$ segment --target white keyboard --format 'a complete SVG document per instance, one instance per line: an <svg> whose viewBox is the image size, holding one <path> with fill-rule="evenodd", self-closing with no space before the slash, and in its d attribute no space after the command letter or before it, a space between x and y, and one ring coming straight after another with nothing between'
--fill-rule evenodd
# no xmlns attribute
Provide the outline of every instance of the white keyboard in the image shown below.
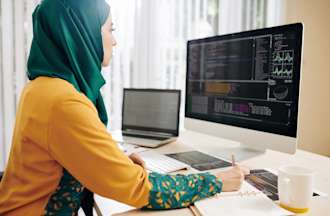
<svg viewBox="0 0 330 216"><path fill-rule="evenodd" d="M149 151L144 152L138 153L142 158L145 161L147 169L151 171L165 174L181 170L186 169L190 166L188 165L176 160L161 154Z"/></svg>
<svg viewBox="0 0 330 216"><path fill-rule="evenodd" d="M133 153L137 153L149 150L150 149L139 146L126 143L118 143L119 148L128 156Z"/></svg>

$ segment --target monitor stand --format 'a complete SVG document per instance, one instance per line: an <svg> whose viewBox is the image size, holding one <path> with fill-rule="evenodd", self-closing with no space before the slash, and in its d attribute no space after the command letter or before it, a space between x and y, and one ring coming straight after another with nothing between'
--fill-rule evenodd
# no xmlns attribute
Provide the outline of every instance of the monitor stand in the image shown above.
<svg viewBox="0 0 330 216"><path fill-rule="evenodd" d="M262 155L267 151L265 150L259 150L245 147L244 145L240 145L242 146L234 147L230 147L226 148L222 147L214 149L209 152L210 153L214 156L225 159L226 160L231 161L231 155L233 155L235 156L235 160L238 162L244 161L258 156Z"/></svg>
<svg viewBox="0 0 330 216"><path fill-rule="evenodd" d="M245 147L236 147L232 148L225 148L216 153L216 156L224 158L224 159L231 160L231 155L233 155L235 156L235 160L239 162L247 160L261 155L265 153L265 151L258 150Z"/></svg>

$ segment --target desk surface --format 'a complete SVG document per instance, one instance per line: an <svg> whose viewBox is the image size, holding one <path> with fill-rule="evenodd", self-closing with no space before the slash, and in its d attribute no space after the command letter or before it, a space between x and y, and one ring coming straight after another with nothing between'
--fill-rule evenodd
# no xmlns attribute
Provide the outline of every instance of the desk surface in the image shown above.
<svg viewBox="0 0 330 216"><path fill-rule="evenodd" d="M297 151L295 155L290 155L278 152L268 150L266 153L240 163L253 169L269 168L273 169L277 169L281 166L286 165L297 165L309 168L316 171L315 180L315 189L330 195L330 158L299 150ZM181 152L195 149L204 152L211 154L222 148L230 147L233 145L230 141L189 131L184 131L178 140L178 141L154 150L160 153L170 153ZM129 206L96 195L95 199L103 215L107 216L110 215L144 215L151 216L155 215L160 216L164 215L168 216L172 215L193 216L189 209L185 208L185 209L162 211L144 211L136 210ZM321 216L330 215L330 197L314 197L312 203L311 210L306 215L313 215ZM189 170L180 173L186 173L193 172L193 170Z"/></svg>

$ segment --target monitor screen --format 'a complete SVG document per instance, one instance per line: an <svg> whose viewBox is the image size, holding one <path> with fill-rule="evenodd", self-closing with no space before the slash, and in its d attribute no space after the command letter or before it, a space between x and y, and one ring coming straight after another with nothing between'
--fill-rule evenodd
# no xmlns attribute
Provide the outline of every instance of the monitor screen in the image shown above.
<svg viewBox="0 0 330 216"><path fill-rule="evenodd" d="M187 47L186 105L185 110L186 117L209 121L287 136L296 137L300 72L302 39L302 23L250 31L189 41Z"/></svg>
<svg viewBox="0 0 330 216"><path fill-rule="evenodd" d="M180 90L167 90L145 89L124 89L123 110L122 129L123 131L128 129L141 130L161 132L175 134L173 135L178 135L179 123L180 97Z"/></svg>

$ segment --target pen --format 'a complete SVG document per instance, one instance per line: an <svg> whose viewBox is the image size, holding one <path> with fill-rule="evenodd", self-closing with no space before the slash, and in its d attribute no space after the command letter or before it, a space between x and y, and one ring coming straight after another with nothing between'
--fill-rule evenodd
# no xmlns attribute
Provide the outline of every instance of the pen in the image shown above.
<svg viewBox="0 0 330 216"><path fill-rule="evenodd" d="M196 216L201 216L201 215L198 211L195 206L190 205L189 208L193 215Z"/></svg>
<svg viewBox="0 0 330 216"><path fill-rule="evenodd" d="M232 161L232 165L233 167L236 166L235 157L233 153L231 156Z"/></svg>

